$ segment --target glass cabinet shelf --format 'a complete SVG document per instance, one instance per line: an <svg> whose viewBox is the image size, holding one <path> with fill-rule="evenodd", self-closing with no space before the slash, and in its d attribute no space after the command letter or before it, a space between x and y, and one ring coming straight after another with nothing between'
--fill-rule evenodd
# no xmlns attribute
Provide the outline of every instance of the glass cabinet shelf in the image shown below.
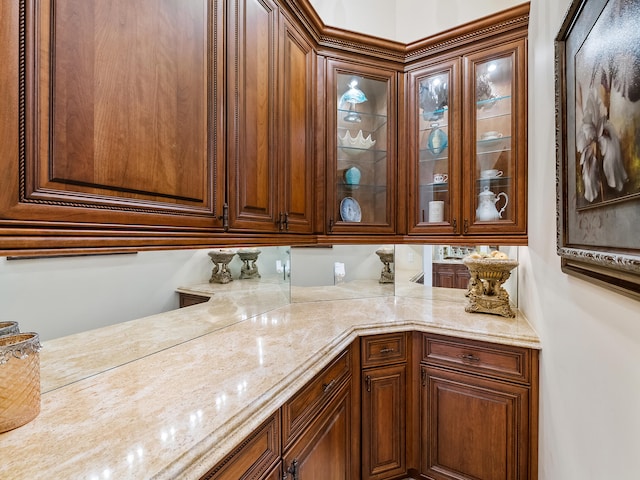
<svg viewBox="0 0 640 480"><path fill-rule="evenodd" d="M449 160L449 156L448 147L447 147L438 155L434 155L428 148L420 149L419 152L419 162L435 162L441 160Z"/></svg>

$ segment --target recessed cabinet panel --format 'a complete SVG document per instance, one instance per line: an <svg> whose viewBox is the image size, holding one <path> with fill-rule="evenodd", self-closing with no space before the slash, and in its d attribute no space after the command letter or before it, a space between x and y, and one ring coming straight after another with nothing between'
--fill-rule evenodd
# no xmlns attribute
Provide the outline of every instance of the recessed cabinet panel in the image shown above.
<svg viewBox="0 0 640 480"><path fill-rule="evenodd" d="M201 0L159 3L152 0L143 0L132 3L101 2L82 0L57 0L52 21L51 68L51 151L49 157L42 155L38 187L56 189L63 185L74 185L76 190L96 189L131 193L149 197L159 196L203 203L207 192L207 111L206 56L207 4ZM191 35L182 35L181 30L189 31ZM43 133L49 130L43 123Z"/></svg>
<svg viewBox="0 0 640 480"><path fill-rule="evenodd" d="M281 96L282 108L282 149L281 153L282 167L279 177L281 184L281 191L280 209L283 213L285 223L282 230L298 233L309 233L313 232L314 189L313 185L314 175L314 143L315 71L316 55L310 44L294 27L292 23L282 16L282 68Z"/></svg>
<svg viewBox="0 0 640 480"><path fill-rule="evenodd" d="M86 207L96 205L117 210L145 209L155 213L164 210L196 209L203 215L202 207L210 210L212 183L208 137L208 17L211 13L204 0L162 4L149 0L132 3L99 2L83 0L58 0L54 2L39 2L35 20L39 28L40 51L25 52L38 67L36 71L38 86L26 70L28 105L38 105L38 111L27 109L26 121L30 128L26 132L30 148L26 152L23 202L35 204L47 202L51 205ZM87 212L77 211L78 221ZM188 36L180 34L182 30L191 32Z"/></svg>
<svg viewBox="0 0 640 480"><path fill-rule="evenodd" d="M354 66L329 60L329 82L330 102L335 108L328 121L328 138L327 143L330 153L327 183L328 189L328 220L330 233L360 233L393 232L395 221L395 138L396 134L395 115L396 82L394 72Z"/></svg>
<svg viewBox="0 0 640 480"><path fill-rule="evenodd" d="M235 0L230 2L233 12L231 29L235 34L230 44L228 58L231 62L228 68L229 75L228 94L230 129L228 156L230 179L230 227L254 228L264 222L275 228L277 217L275 190L277 153L274 140L277 129L275 112L276 98L276 74L278 39L278 12L275 4L266 0Z"/></svg>
<svg viewBox="0 0 640 480"><path fill-rule="evenodd" d="M487 480L515 480L528 478L529 390L523 386L496 382L459 373L423 366L424 385L422 391L422 473L438 480L480 479Z"/></svg>

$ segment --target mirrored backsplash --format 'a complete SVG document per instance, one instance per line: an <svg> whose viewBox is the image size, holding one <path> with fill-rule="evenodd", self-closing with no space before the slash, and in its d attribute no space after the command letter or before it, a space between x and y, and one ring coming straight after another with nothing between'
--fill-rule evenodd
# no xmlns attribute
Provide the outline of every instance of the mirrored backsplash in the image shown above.
<svg viewBox="0 0 640 480"><path fill-rule="evenodd" d="M428 298L443 298L443 289L467 290L469 273L461 259L475 252L488 253L497 249L513 259L518 259L518 247L502 246L469 246L396 244L370 244L366 245L339 245L316 247L262 247L258 249L223 249L236 253L227 266L232 282L219 284L214 271L209 284L193 286L191 292L217 296L245 294L257 295L277 290L282 304L314 301L393 296ZM504 286L508 293L512 304L517 308L517 268ZM245 255L243 260L243 252L257 252L258 256ZM214 262L212 269L217 269ZM218 269L225 268L218 264Z"/></svg>
<svg viewBox="0 0 640 480"><path fill-rule="evenodd" d="M518 259L518 247L500 246L487 246L413 245L409 244L379 245L335 245L331 247L291 247L291 303L297 302L390 296L432 298L436 295L442 298L442 288L453 288L466 290L469 276L468 270L462 262L463 257L475 252L503 251L509 258ZM514 270L504 286L508 293L512 304L517 308L517 270Z"/></svg>

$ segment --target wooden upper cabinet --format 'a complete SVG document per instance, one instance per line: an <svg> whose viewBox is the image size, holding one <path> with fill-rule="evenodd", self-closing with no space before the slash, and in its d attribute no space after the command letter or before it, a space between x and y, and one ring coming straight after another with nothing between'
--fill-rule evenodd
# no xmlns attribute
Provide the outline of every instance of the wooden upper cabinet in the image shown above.
<svg viewBox="0 0 640 480"><path fill-rule="evenodd" d="M527 161L527 121L526 32L517 35L510 31L486 40L477 42L462 50L455 50L438 62L424 62L408 72L407 121L407 134L409 149L408 182L408 216L409 234L444 236L472 236L476 239L492 236L504 239L510 236L518 244L518 237L526 239Z"/></svg>
<svg viewBox="0 0 640 480"><path fill-rule="evenodd" d="M463 169L469 173L464 176L464 191L472 194L464 200L462 234L507 233L526 233L527 166L526 133L527 120L526 43L524 38L489 46L475 53L463 57L465 77L464 94L470 101L472 108L465 109L463 130L472 141L465 144Z"/></svg>
<svg viewBox="0 0 640 480"><path fill-rule="evenodd" d="M266 0L232 0L230 7L228 45L228 101L229 227L234 230L311 232L313 204L313 142L315 78L315 54L310 44L273 2Z"/></svg>
<svg viewBox="0 0 640 480"><path fill-rule="evenodd" d="M396 217L396 189L397 167L396 157L397 119L397 72L380 67L356 64L336 59L327 59L327 126L326 130L327 166L327 202L326 209L328 233L340 234L395 233Z"/></svg>
<svg viewBox="0 0 640 480"><path fill-rule="evenodd" d="M216 1L198 0L159 3L153 0L130 2L83 0L28 0L11 26L2 20L12 38L2 38L2 54L18 66L18 72L4 71L1 80L18 107L3 111L3 125L19 139L18 148L2 147L4 186L0 202L1 217L25 228L14 237L3 237L2 247L21 248L21 233L32 234L31 228L72 225L123 231L135 226L133 237L146 231L144 241L133 238L114 240L114 244L164 244L173 240L155 238L151 228L161 226L166 234L185 234L185 228L210 231L218 226L224 191L219 181L224 176L223 145L216 145L215 138L223 129L217 109L221 100L220 59L214 45L221 40ZM53 247L73 246L74 239L64 240L65 231L59 231L61 237L49 242ZM109 246L108 234L85 241L84 245ZM190 243L182 237L180 244Z"/></svg>
<svg viewBox="0 0 640 480"><path fill-rule="evenodd" d="M449 60L412 71L408 74L408 91L409 115L407 132L412 141L408 141L410 163L409 168L408 210L410 218L410 233L456 234L462 197L461 179L464 174L461 169L462 131L460 58Z"/></svg>

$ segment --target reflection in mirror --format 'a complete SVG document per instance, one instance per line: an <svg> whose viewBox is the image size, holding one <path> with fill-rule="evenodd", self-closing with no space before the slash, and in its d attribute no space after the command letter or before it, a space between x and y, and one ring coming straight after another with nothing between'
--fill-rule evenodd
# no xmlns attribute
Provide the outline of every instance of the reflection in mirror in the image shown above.
<svg viewBox="0 0 640 480"><path fill-rule="evenodd" d="M389 273L394 271L394 264L385 263L387 254L393 254L393 246L385 245L336 245L329 247L292 247L291 252L291 303L311 301L388 296L394 296L394 284Z"/></svg>
<svg viewBox="0 0 640 480"><path fill-rule="evenodd" d="M494 250L498 250L504 253L511 259L518 259L518 248L511 246L470 246L448 245L395 245L396 276L395 291L396 296L427 298L455 301L459 302L468 288L469 272L462 259L473 252L488 253ZM509 294L510 303L517 308L517 268L512 270L510 278L502 285Z"/></svg>
<svg viewBox="0 0 640 480"><path fill-rule="evenodd" d="M208 256L211 260L211 276L208 282L195 285L178 287L179 292L206 297L213 297L214 301L219 301L224 297L229 299L243 297L243 307L249 308L259 314L274 308L290 303L290 246L275 246L274 247L213 249L208 252Z"/></svg>
<svg viewBox="0 0 640 480"><path fill-rule="evenodd" d="M289 292L289 247L261 247L255 263L249 262L250 273L257 273L250 267L256 267L258 273L251 278L241 278L244 263L236 253L227 265L232 281L222 284L208 282L194 285L180 286L177 291L203 297L211 297L207 302L166 312L58 338L47 341L41 353L41 389L43 393L153 354L176 345L224 328L290 303ZM206 262L209 275L213 276L214 264L208 255L200 257Z"/></svg>

